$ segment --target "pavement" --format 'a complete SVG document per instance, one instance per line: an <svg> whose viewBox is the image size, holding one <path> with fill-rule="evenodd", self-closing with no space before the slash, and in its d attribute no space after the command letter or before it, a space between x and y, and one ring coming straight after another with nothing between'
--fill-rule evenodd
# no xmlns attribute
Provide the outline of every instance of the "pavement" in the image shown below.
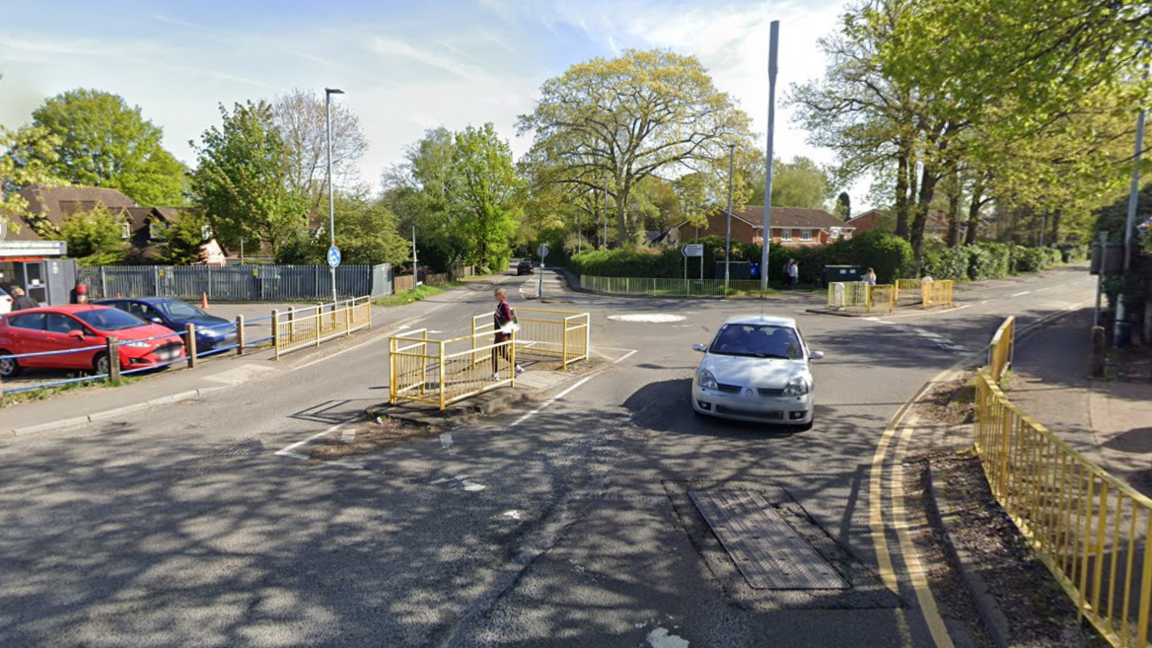
<svg viewBox="0 0 1152 648"><path fill-rule="evenodd" d="M1128 482L1147 495L1152 495L1152 390L1152 383L1090 378L1092 308L1084 308L1039 330L1018 344L1007 396L1035 420L1057 434L1093 462Z"/></svg>
<svg viewBox="0 0 1152 648"><path fill-rule="evenodd" d="M938 614L925 604L922 562L909 542L899 476L904 456L935 447L959 447L971 441L927 426L893 437L890 424L928 380L980 353L1005 315L1017 315L1024 326L1091 300L1093 283L1083 270L1067 270L973 292L966 307L908 317L836 318L807 314L796 300L708 301L612 297L569 293L554 274L544 274L545 302L591 313L593 352L606 368L540 403L524 403L430 437L415 436L356 459L355 468L285 456L285 449L334 432L385 399L387 354L382 342L349 346L176 405L129 412L68 430L0 439L0 565L0 646L419 646L661 646L933 646L951 634L957 645L980 645L970 620L940 599ZM813 369L818 383L816 424L810 432L694 417L687 397L698 358L690 345L708 340L728 316L758 311L796 317L811 347L828 353ZM850 586L839 590L763 590L750 587L697 513L687 493L706 489L754 493L768 502L818 556L835 566ZM450 329L491 308L490 284L422 301L401 326ZM535 278L501 277L518 308L531 304Z"/></svg>

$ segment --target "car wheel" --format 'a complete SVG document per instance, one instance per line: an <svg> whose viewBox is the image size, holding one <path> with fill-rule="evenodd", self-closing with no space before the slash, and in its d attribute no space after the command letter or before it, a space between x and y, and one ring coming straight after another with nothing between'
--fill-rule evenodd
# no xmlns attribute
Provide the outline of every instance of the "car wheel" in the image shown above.
<svg viewBox="0 0 1152 648"><path fill-rule="evenodd" d="M22 369L16 360L4 357L14 355L6 351L0 351L0 378L13 378L17 376L21 373Z"/></svg>
<svg viewBox="0 0 1152 648"><path fill-rule="evenodd" d="M106 375L110 374L110 365L109 356L105 353L99 353L94 359L93 368L96 375Z"/></svg>

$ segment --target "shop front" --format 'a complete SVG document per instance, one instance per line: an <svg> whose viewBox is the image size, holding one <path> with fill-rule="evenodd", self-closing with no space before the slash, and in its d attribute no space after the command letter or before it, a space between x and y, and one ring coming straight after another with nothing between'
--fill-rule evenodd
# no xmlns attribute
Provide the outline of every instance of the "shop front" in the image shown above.
<svg viewBox="0 0 1152 648"><path fill-rule="evenodd" d="M16 286L24 289L25 293L42 305L63 305L72 301L77 275L75 261L63 258L67 251L66 244L61 241L0 241L0 287L11 293Z"/></svg>

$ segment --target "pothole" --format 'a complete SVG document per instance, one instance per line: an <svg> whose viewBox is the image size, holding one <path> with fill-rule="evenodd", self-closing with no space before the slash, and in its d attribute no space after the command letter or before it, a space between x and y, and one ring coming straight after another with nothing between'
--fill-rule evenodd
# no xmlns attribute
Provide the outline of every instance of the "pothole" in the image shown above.
<svg viewBox="0 0 1152 648"><path fill-rule="evenodd" d="M387 448L402 445L415 440L435 438L440 435L440 428L429 425L388 417L382 417L374 421L366 421L345 426L340 435L329 435L314 443L309 454L310 459L322 461L335 461L349 457L369 454Z"/></svg>

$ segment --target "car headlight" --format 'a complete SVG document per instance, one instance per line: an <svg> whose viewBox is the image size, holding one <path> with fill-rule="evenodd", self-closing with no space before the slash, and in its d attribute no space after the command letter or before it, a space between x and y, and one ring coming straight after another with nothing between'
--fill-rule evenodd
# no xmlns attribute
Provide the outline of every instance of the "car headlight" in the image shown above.
<svg viewBox="0 0 1152 648"><path fill-rule="evenodd" d="M145 341L135 341L133 342L126 342L121 344L121 346L136 348L148 348L152 347L152 343Z"/></svg>
<svg viewBox="0 0 1152 648"><path fill-rule="evenodd" d="M810 390L810 387L806 379L802 376L798 376L790 381L784 390L783 395L786 396L802 396L808 394Z"/></svg>
<svg viewBox="0 0 1152 648"><path fill-rule="evenodd" d="M700 387L706 389L717 390L717 382L714 375L709 371L705 369L700 369L697 374L697 382Z"/></svg>

